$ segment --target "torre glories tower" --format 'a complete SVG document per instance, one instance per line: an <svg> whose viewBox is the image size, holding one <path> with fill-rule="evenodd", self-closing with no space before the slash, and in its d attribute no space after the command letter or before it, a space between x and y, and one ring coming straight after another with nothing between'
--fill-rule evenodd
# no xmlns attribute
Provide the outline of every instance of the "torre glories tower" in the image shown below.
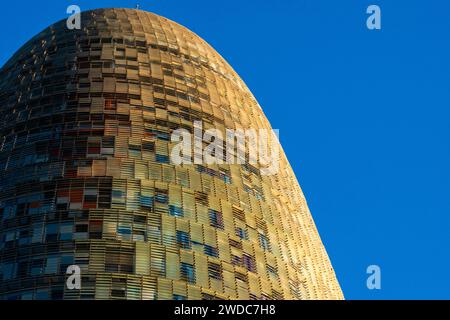
<svg viewBox="0 0 450 320"><path fill-rule="evenodd" d="M252 152L249 132L273 131L256 99L226 61L210 46L193 32L165 18L145 11L129 9L100 9L81 13L80 28L70 29L65 19L48 27L25 44L0 70L0 299L342 299L343 295L297 180L281 148L278 157L270 158L276 163L275 170L267 170L268 162L254 161L258 152ZM212 130L222 133L209 140ZM228 139L230 132L244 132L244 136L237 134ZM192 149L184 143L192 142Z"/></svg>

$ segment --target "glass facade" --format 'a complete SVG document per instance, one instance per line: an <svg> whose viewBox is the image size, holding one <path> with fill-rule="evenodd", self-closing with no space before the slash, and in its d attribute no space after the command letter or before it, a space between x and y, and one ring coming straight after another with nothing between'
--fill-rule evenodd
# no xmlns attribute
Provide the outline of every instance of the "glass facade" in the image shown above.
<svg viewBox="0 0 450 320"><path fill-rule="evenodd" d="M204 131L210 128L225 129L271 128L258 103L240 78L219 54L195 34L168 19L144 11L127 9L101 9L82 13L81 30L67 30L65 19L49 27L27 42L0 70L0 299L342 299L343 295L298 183L285 155L281 154L279 172L274 175L262 175L260 167L250 164L209 164L175 165L170 161L171 133L180 127L194 133L193 121L201 121ZM72 264L81 268L81 289L67 289L67 268Z"/></svg>

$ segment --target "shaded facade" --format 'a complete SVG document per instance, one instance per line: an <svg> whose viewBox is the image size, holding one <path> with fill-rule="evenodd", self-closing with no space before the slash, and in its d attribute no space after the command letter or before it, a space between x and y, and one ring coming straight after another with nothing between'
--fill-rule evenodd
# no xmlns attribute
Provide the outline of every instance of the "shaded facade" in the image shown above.
<svg viewBox="0 0 450 320"><path fill-rule="evenodd" d="M277 175L262 175L259 167L248 163L241 165L174 165L170 160L170 134L174 129L183 128L192 132L193 121L201 121L204 129L213 128L224 129L271 128L258 103L239 77L219 54L195 34L168 19L143 11L127 9L101 9L82 13L81 30L67 30L65 19L42 31L22 47L0 71L0 298L12 299L342 299L343 295L296 178L285 156L281 155L280 169ZM70 264L81 267L82 282L80 291L66 288L66 269Z"/></svg>

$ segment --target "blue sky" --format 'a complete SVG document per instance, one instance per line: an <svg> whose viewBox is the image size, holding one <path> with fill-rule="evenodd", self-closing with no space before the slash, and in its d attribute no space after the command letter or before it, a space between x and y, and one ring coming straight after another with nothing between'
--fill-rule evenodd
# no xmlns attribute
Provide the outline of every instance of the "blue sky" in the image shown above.
<svg viewBox="0 0 450 320"><path fill-rule="evenodd" d="M280 139L300 182L346 297L352 299L450 299L450 108L450 2L439 0L417 1L347 0L343 1L303 0L264 1L260 0L192 1L155 0L140 2L141 8L167 17L191 29L211 44L237 71L258 99L274 128L280 129ZM81 0L40 1L4 1L0 15L1 30L0 66L27 40L50 24L67 16L65 12L68 5L77 4L84 10L100 7L134 7L137 1L99 0L94 1ZM382 13L382 31L369 31L366 27L366 8L371 4L380 5ZM380 265L382 274L382 290L368 290L366 286L366 267L372 264Z"/></svg>

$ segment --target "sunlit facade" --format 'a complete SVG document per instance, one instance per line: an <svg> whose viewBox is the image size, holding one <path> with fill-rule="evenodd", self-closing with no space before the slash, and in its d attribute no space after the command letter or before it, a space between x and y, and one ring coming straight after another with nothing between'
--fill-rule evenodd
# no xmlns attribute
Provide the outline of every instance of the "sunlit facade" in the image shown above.
<svg viewBox="0 0 450 320"><path fill-rule="evenodd" d="M193 121L201 121L204 130L211 128L224 129L271 128L262 110L245 84L221 56L194 33L168 19L143 11L127 9L103 9L82 13L81 30L67 30L65 19L42 31L21 48L0 71L0 299L342 299L343 295L296 178L282 151L278 174L263 175L259 166L250 164L176 165L171 162L171 132L180 127L193 133ZM81 289L68 289L66 269L70 264L81 267ZM258 71L264 77L264 65Z"/></svg>

